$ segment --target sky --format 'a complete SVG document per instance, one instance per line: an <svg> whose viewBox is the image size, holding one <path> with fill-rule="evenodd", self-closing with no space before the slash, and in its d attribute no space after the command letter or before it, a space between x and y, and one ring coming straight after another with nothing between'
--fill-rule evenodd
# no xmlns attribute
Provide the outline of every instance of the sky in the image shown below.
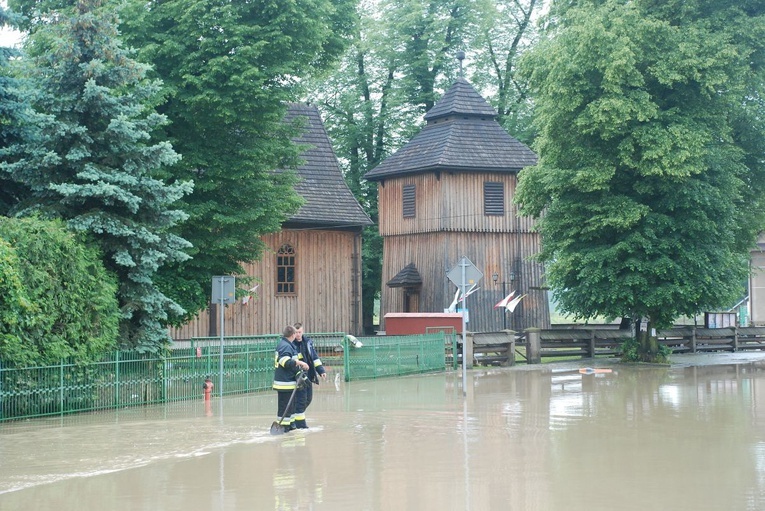
<svg viewBox="0 0 765 511"><path fill-rule="evenodd" d="M13 46L19 42L20 38L20 33L16 31L12 31L4 27L0 28L0 47L6 47ZM7 0L0 0L0 7L7 8Z"/></svg>
<svg viewBox="0 0 765 511"><path fill-rule="evenodd" d="M13 46L20 41L21 34L16 31L12 31L5 28L1 28L0 31L0 47L6 47Z"/></svg>

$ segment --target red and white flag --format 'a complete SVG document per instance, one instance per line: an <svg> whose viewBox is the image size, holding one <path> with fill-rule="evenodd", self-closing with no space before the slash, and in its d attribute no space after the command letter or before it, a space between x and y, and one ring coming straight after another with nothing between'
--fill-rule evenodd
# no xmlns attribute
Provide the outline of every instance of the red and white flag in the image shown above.
<svg viewBox="0 0 765 511"><path fill-rule="evenodd" d="M257 283L254 287L248 290L248 294L243 297L242 298L242 305L247 305L249 301L253 298L253 294L255 293L259 286Z"/></svg>
<svg viewBox="0 0 765 511"><path fill-rule="evenodd" d="M475 283L459 300L461 303L466 298L472 294L479 289L480 289ZM459 293L459 288L458 291Z"/></svg>
<svg viewBox="0 0 765 511"><path fill-rule="evenodd" d="M515 291L512 291L510 294L503 299L498 302L494 307L495 308L505 308L512 299L515 294Z"/></svg>
<svg viewBox="0 0 765 511"><path fill-rule="evenodd" d="M506 305L506 309L510 312L512 313L517 306L521 299L525 297L526 295L524 294L513 299Z"/></svg>

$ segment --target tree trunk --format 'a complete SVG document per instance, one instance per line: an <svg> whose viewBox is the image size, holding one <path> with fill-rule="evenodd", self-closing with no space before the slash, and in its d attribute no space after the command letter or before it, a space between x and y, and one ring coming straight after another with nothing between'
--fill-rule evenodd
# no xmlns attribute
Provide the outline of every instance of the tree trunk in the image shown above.
<svg viewBox="0 0 765 511"><path fill-rule="evenodd" d="M658 362L658 356L659 352L658 347L658 339L655 335L651 335L652 331L652 324L649 317L645 322L639 319L636 322L636 332L639 348L639 353L638 353L640 361L654 363Z"/></svg>

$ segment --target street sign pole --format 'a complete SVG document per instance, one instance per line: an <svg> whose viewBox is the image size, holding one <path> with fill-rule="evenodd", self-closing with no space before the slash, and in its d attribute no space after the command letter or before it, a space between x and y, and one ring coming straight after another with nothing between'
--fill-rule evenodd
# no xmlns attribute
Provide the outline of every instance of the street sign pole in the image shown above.
<svg viewBox="0 0 765 511"><path fill-rule="evenodd" d="M461 308L462 322L462 381L463 397L466 397L467 375L466 350L466 327L467 323L466 318L467 302L467 298L465 295L467 291L467 282L466 271L468 263L467 259L465 257L460 261L461 271L462 306Z"/></svg>
<svg viewBox="0 0 765 511"><path fill-rule="evenodd" d="M235 277L231 276L214 276L212 279L212 301L218 303L219 309L220 340L219 357L219 396L223 398L223 379L224 357L224 304L235 302ZM222 408L222 398L221 400L221 410Z"/></svg>
<svg viewBox="0 0 765 511"><path fill-rule="evenodd" d="M462 304L461 308L462 320L462 354L463 376L462 380L463 392L463 396L466 396L467 375L466 350L466 332L467 324L469 320L468 316L469 312L466 306L467 300L466 295L468 291L468 285L475 286L483 278L483 274L467 257L463 256L460 260L458 264L447 273L447 278L459 288L462 293Z"/></svg>
<svg viewBox="0 0 765 511"><path fill-rule="evenodd" d="M225 278L220 278L220 290L219 313L220 337L219 360L219 395L222 404L223 390L224 347L224 302L225 298L224 287Z"/></svg>

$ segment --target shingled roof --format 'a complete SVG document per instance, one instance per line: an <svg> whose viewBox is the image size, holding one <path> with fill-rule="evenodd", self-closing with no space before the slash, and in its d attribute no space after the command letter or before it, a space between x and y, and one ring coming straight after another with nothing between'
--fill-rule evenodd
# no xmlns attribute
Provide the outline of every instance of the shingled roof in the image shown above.
<svg viewBox="0 0 765 511"><path fill-rule="evenodd" d="M388 281L386 285L391 288L400 287L416 287L422 285L422 279L414 263L410 263L402 269L398 274Z"/></svg>
<svg viewBox="0 0 765 511"><path fill-rule="evenodd" d="M367 180L383 180L389 177L432 171L502 172L515 173L528 166L536 164L537 156L531 149L505 132L496 120L496 110L461 76L424 117L427 124L412 140L365 175Z"/></svg>
<svg viewBox="0 0 765 511"><path fill-rule="evenodd" d="M358 202L345 182L318 110L315 106L306 104L290 104L285 120L289 122L299 117L306 117L302 135L293 140L298 144L310 146L300 156L306 162L297 169L300 179L295 189L306 201L297 213L286 222L287 226L294 224L348 228L365 226L373 223Z"/></svg>

